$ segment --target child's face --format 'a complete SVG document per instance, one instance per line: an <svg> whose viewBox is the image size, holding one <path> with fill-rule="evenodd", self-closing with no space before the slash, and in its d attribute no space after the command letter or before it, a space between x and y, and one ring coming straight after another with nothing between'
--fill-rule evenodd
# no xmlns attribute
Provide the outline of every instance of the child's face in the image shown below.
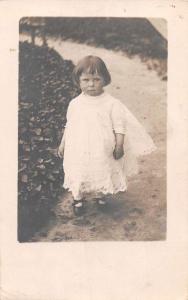
<svg viewBox="0 0 188 300"><path fill-rule="evenodd" d="M83 92L88 95L91 96L97 96L103 93L104 81L103 77L97 74L94 74L82 73L80 77L80 87L82 91Z"/></svg>

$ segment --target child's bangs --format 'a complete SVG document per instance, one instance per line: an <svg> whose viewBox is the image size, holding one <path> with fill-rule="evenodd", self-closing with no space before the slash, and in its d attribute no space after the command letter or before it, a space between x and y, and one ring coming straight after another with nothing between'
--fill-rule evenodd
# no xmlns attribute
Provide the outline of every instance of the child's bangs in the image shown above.
<svg viewBox="0 0 188 300"><path fill-rule="evenodd" d="M95 75L93 74L97 74L103 77L105 82L105 85L109 84L111 81L111 77L108 71L104 62L99 57L93 56L87 56L81 60L75 68L73 72L73 79L76 84L79 85L79 78L82 73L90 74Z"/></svg>
<svg viewBox="0 0 188 300"><path fill-rule="evenodd" d="M93 59L91 60L88 59L88 60L83 61L82 67L81 65L80 68L81 73L91 74L94 75L94 74L103 75L104 72L103 72L101 64L99 61Z"/></svg>

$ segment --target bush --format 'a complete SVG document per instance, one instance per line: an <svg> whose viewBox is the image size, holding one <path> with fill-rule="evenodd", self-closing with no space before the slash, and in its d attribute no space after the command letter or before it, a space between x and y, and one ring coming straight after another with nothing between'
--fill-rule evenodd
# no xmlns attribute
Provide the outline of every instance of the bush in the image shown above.
<svg viewBox="0 0 188 300"><path fill-rule="evenodd" d="M62 128L66 122L66 112L70 100L79 94L79 90L73 85L71 76L74 66L71 61L65 60L54 50L47 47L40 47L25 42L20 44L19 53L19 130L18 135L19 141L18 148L18 153L19 157L18 162L18 237L19 241L27 241L47 220L51 213L51 209L57 201L58 197L62 190L64 176L62 166L62 161L56 156L56 150L60 142L62 132Z"/></svg>

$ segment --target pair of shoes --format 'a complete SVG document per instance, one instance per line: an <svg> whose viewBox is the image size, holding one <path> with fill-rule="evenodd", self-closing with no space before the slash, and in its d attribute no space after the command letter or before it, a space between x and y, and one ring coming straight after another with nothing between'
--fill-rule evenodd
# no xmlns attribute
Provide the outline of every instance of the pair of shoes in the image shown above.
<svg viewBox="0 0 188 300"><path fill-rule="evenodd" d="M74 200L73 205L72 203L73 209L73 211L76 216L80 216L84 214L85 211L83 203L83 200Z"/></svg>

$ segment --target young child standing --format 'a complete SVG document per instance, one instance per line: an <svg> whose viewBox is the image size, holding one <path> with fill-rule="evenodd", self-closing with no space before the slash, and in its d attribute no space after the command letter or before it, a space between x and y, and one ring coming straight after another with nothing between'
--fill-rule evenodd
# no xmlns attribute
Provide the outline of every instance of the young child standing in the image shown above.
<svg viewBox="0 0 188 300"><path fill-rule="evenodd" d="M107 195L125 191L127 190L127 176L132 175L137 173L137 167L136 158L140 155L149 153L155 149L153 142L142 126L122 103L104 91L104 87L108 85L111 81L111 77L104 62L99 57L93 56L86 56L78 63L73 72L73 77L74 81L80 88L82 93L70 102L67 112L67 121L66 126L61 143L58 150L58 154L63 160L63 164L65 176L64 181L64 188L71 190L73 197L73 207L76 215L81 215L84 211L83 200L89 196L97 200L99 209L105 207L106 203L105 199Z"/></svg>

